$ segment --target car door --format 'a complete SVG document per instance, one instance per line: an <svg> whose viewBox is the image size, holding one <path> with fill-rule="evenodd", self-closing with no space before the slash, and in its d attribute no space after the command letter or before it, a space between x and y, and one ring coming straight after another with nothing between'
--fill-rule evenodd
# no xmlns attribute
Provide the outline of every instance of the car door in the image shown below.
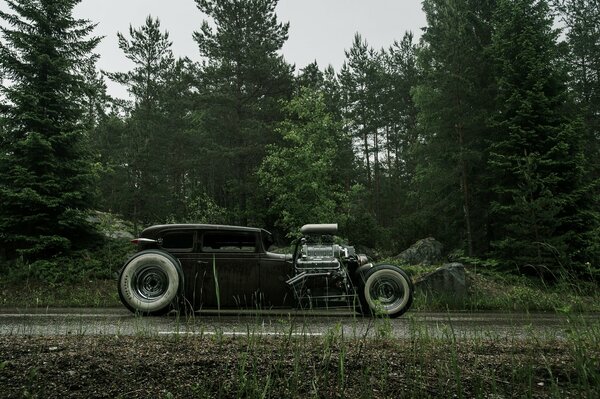
<svg viewBox="0 0 600 399"><path fill-rule="evenodd" d="M258 234L253 231L219 229L200 231L198 238L199 250L195 259L194 284L193 295L201 300L196 299L194 303L202 307L219 308L253 308L256 303L256 297L259 286L259 267Z"/></svg>
<svg viewBox="0 0 600 399"><path fill-rule="evenodd" d="M185 299L196 307L196 305L200 306L201 302L201 297L197 297L195 292L196 284L199 274L199 264L200 258L198 254L198 245L197 243L198 231L191 229L175 229L173 230L166 230L161 232L158 237L159 247L165 251L170 253L180 261L184 278L184 285Z"/></svg>
<svg viewBox="0 0 600 399"><path fill-rule="evenodd" d="M285 282L294 275L293 270L292 255L288 254L278 254L267 252L263 252L260 258L260 269L261 305L266 308L276 307L286 307L293 306L295 301L291 287Z"/></svg>

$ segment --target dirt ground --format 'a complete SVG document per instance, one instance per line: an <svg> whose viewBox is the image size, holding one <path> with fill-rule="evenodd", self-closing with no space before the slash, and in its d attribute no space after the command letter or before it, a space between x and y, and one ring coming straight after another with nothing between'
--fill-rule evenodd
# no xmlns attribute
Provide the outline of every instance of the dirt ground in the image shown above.
<svg viewBox="0 0 600 399"><path fill-rule="evenodd" d="M332 335L324 338L298 337L245 337L227 338L215 336L129 337L108 336L0 337L0 397L13 398L29 397L40 398L197 398L219 397L328 398L476 397L496 398L519 397L600 397L597 374L584 375L591 367L599 366L600 347L590 353L580 353L566 342L554 341L545 342L451 341L445 340L351 339Z"/></svg>

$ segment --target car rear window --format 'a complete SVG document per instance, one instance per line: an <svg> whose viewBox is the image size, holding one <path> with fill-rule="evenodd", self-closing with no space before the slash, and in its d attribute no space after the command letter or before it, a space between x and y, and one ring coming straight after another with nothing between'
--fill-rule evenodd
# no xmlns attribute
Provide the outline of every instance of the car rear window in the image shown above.
<svg viewBox="0 0 600 399"><path fill-rule="evenodd" d="M256 252L256 234L249 232L233 232L220 231L216 232L205 232L203 236L202 245L202 252L240 252L249 253Z"/></svg>
<svg viewBox="0 0 600 399"><path fill-rule="evenodd" d="M192 250L194 243L194 231L188 232L169 232L165 234L162 238L162 242L161 246L166 249L173 250Z"/></svg>

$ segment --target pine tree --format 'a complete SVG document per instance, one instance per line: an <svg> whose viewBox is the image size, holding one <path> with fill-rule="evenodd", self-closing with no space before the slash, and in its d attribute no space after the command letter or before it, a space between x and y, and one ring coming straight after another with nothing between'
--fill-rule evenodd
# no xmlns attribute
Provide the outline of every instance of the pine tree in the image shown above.
<svg viewBox="0 0 600 399"><path fill-rule="evenodd" d="M0 145L0 241L6 256L11 257L18 253L29 259L35 259L64 252L80 242L90 230L85 220L86 212L92 204L92 176L90 164L84 147L85 138L82 103L87 89L82 68L87 65L100 38L89 37L94 27L87 21L74 19L71 12L79 0L6 0L11 12L0 12L4 24L1 29L4 41L0 45L0 67L5 78L1 87L4 99L1 113L3 129Z"/></svg>
<svg viewBox="0 0 600 399"><path fill-rule="evenodd" d="M600 178L600 118L600 3L596 0L554 0L565 24L566 41L568 48L566 59L569 69L569 86L575 98L576 111L580 116L584 125L585 137L586 142L585 153L589 168L594 178Z"/></svg>
<svg viewBox="0 0 600 399"><path fill-rule="evenodd" d="M280 101L289 99L293 91L292 69L278 52L287 39L289 24L278 22L275 10L278 0L196 0L198 8L212 20L212 24L205 20L199 31L193 34L201 55L206 61L200 66L198 87L199 95L198 111L199 129L204 141L203 148L198 148L205 156L204 168L198 173L203 173L208 193L216 199L218 204L231 210L231 222L243 224L262 224L263 203L255 173L265 155L265 147L278 139L274 131L275 124L283 118Z"/></svg>
<svg viewBox="0 0 600 399"><path fill-rule="evenodd" d="M345 128L354 141L360 152L357 156L361 163L361 167L364 171L361 181L366 187L368 194L367 198L368 202L367 209L375 215L380 217L381 201L381 187L383 172L381 161L384 146L382 135L382 106L384 99L384 73L383 60L381 54L370 47L358 32L354 38L352 47L346 51L346 60L339 74L339 78L342 94L342 113L346 122Z"/></svg>
<svg viewBox="0 0 600 399"><path fill-rule="evenodd" d="M416 124L417 110L411 96L412 88L418 84L419 77L412 34L406 33L401 43L396 42L389 50L374 51L359 34L355 35L353 45L346 53L347 59L339 73L340 95L339 104L345 129L353 140L358 164L354 179L364 187L359 190L354 187L352 198L353 213L363 215L363 219L357 222L353 229L362 230L361 237L372 236L369 241L381 243L388 249L392 249L393 240L382 238L394 230L395 240L407 244L407 229L412 212L408 199L410 195L409 186L414 174L415 167L413 153L417 143Z"/></svg>
<svg viewBox="0 0 600 399"><path fill-rule="evenodd" d="M324 73L320 70L316 60L305 67L301 69L299 74L296 78L295 81L297 88L297 95L304 88L309 88L313 90L323 90L325 83Z"/></svg>
<svg viewBox="0 0 600 399"><path fill-rule="evenodd" d="M416 49L411 32L406 32L402 40L394 43L385 54L385 80L387 84L383 109L386 140L386 157L390 174L397 181L409 181L414 175L414 165L413 152L418 140L418 136L416 127L417 111L416 105L413 100L411 92L420 82L420 72L417 64Z"/></svg>
<svg viewBox="0 0 600 399"><path fill-rule="evenodd" d="M582 210L587 213L585 217L589 231L581 244L579 259L595 265L596 270L600 269L600 216L598 211L600 207L600 160L598 156L600 152L600 3L596 0L555 0L566 27L566 41L568 50L566 59L569 70L569 87L574 98L575 112L581 119L583 126L585 144L584 148L586 176L584 183L586 193L583 197L582 201L585 205Z"/></svg>
<svg viewBox="0 0 600 399"><path fill-rule="evenodd" d="M492 205L494 248L497 255L522 267L531 266L556 273L560 265L566 266L581 251L582 237L586 229L585 212L587 207L582 199L585 189L582 185L584 159L580 128L569 118L567 90L564 83L566 79L559 55L552 15L546 1L530 0L499 0L494 22L493 51L496 58L498 91L496 121L497 131L491 146L490 163L494 185L495 200Z"/></svg>
<svg viewBox="0 0 600 399"><path fill-rule="evenodd" d="M566 26L566 37L569 50L567 60L569 67L569 80L570 86L573 91L578 109L582 116L586 132L586 144L585 151L588 160L591 164L593 173L596 178L600 177L600 161L597 156L600 151L600 3L596 0L556 0Z"/></svg>
<svg viewBox="0 0 600 399"><path fill-rule="evenodd" d="M395 241L400 248L406 248L414 242L414 237L422 235L417 228L419 224L415 216L416 200L419 196L415 195L416 159L415 155L419 142L417 123L418 111L412 95L413 89L420 84L421 72L417 64L416 46L413 42L413 34L406 31L401 42L395 41L387 51L382 50L384 72L383 99L381 109L382 120L384 160L383 165L387 172L382 184L382 205L380 218L385 226L393 229Z"/></svg>
<svg viewBox="0 0 600 399"><path fill-rule="evenodd" d="M420 111L419 123L424 144L419 152L418 177L422 219L434 221L429 226L429 234L433 234L448 245L462 245L469 254L484 252L487 248L486 217L487 202L486 197L487 188L483 180L485 173L485 141L489 133L485 120L492 113L493 99L491 61L486 50L490 42L490 21L494 7L494 1L456 0L424 0L423 5L428 23L422 38L422 46L418 54L420 64L423 69L423 82L415 91L415 100Z"/></svg>
<svg viewBox="0 0 600 399"><path fill-rule="evenodd" d="M104 119L104 125L98 128L97 150L100 154L106 172L103 176L102 191L106 199L104 206L122 214L136 223L141 222L145 224L187 220L187 200L194 200L195 171L197 167L197 153L193 150L198 144L195 135L189 134L191 123L188 116L192 109L191 96L192 77L191 64L187 59L176 60L173 55L168 32L161 31L159 20L149 16L141 27L129 27L129 38L118 32L119 45L125 56L133 62L134 66L130 71L107 73L109 78L127 87L132 99L126 108L127 114L120 125L116 114Z"/></svg>

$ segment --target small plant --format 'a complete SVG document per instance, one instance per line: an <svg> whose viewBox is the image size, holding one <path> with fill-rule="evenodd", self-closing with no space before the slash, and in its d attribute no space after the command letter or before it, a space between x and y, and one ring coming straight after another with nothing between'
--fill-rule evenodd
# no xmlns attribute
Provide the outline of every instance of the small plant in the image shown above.
<svg viewBox="0 0 600 399"><path fill-rule="evenodd" d="M384 312L383 307L380 301L376 300L376 304L374 313L375 319L374 323L375 325L375 333L377 338L382 339L387 339L393 337L393 327L389 318Z"/></svg>

